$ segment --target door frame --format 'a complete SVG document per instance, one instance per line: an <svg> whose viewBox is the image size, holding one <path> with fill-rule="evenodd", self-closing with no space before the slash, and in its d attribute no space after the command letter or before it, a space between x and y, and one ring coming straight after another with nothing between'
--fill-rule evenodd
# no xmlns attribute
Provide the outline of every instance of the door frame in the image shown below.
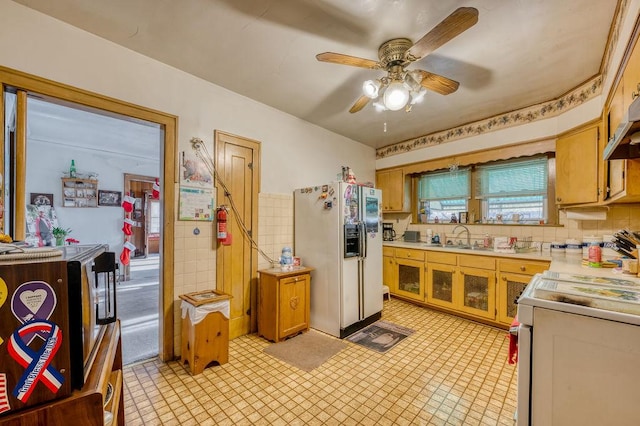
<svg viewBox="0 0 640 426"><path fill-rule="evenodd" d="M137 105L6 67L0 66L0 81L2 92L0 99L0 118L4 124L5 116L4 94L5 90L24 92L24 96L18 96L16 138L17 151L15 168L19 173L16 177L14 198L17 202L26 199L25 186L26 176L24 172L26 168L26 93L32 93L41 96L50 97L52 101L73 103L74 107L85 106L89 109L97 108L107 115L111 113L127 117L133 121L137 119L159 124L163 130L163 145L161 151L161 160L160 186L164 189L161 194L163 205L161 218L163 231L161 247L162 264L159 275L162 296L161 311L159 318L162 338L159 356L162 361L174 360L174 254L175 192L178 182L178 170L176 166L177 148L178 117L170 114ZM17 207L13 213L14 223L25 223L25 211ZM14 239L24 239L25 229L21 226L15 226ZM4 130L0 135L0 145L3 153L6 142ZM3 162L0 166L3 177L7 175Z"/></svg>

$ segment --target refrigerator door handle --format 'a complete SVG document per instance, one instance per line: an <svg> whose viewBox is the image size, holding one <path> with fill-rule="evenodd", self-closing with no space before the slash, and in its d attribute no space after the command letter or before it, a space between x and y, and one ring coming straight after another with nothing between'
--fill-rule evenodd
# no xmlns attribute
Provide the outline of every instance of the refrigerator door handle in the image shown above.
<svg viewBox="0 0 640 426"><path fill-rule="evenodd" d="M361 257L367 257L367 233L366 226L364 222L360 222L361 230L361 254L360 252Z"/></svg>
<svg viewBox="0 0 640 426"><path fill-rule="evenodd" d="M358 261L358 300L359 320L364 319L364 261L361 257Z"/></svg>

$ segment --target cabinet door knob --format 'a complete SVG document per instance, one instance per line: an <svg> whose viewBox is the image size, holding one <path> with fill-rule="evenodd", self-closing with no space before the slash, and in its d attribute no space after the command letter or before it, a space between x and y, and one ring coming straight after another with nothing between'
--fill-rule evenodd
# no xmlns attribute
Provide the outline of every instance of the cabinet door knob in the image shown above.
<svg viewBox="0 0 640 426"><path fill-rule="evenodd" d="M520 270L523 271L527 270L526 269L526 267L524 266L520 266Z"/></svg>
<svg viewBox="0 0 640 426"><path fill-rule="evenodd" d="M563 201L562 200L562 198L558 197L557 200L559 202Z"/></svg>
<svg viewBox="0 0 640 426"><path fill-rule="evenodd" d="M506 276L502 276L502 280L505 281L507 281L507 277Z"/></svg>

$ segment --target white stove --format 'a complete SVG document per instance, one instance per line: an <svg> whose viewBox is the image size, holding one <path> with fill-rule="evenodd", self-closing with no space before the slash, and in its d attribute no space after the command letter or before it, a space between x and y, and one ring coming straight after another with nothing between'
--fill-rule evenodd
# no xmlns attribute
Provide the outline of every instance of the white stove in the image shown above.
<svg viewBox="0 0 640 426"><path fill-rule="evenodd" d="M640 359L640 278L605 276L605 271L598 271L596 275L580 272L547 272L535 276L518 300L518 394L517 425L601 425L605 424L626 425L637 425L640 418L635 407L640 390L640 369L637 364Z"/></svg>

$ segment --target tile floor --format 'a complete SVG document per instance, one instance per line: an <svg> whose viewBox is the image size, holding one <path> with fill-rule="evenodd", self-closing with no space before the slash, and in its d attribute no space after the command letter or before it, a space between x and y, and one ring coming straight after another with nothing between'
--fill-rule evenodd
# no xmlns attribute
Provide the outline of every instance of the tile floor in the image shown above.
<svg viewBox="0 0 640 426"><path fill-rule="evenodd" d="M201 375L191 376L179 361L164 363L154 360L128 366L124 370L125 394L125 417L127 425L291 425L299 424L360 425L512 425L516 402L516 374L514 366L507 364L508 339L507 332L393 299L384 303L383 319L416 331L384 355L347 341L348 346L321 366L308 373L277 360L262 352L270 343L254 334L231 340L229 351L229 364L208 367Z"/></svg>

